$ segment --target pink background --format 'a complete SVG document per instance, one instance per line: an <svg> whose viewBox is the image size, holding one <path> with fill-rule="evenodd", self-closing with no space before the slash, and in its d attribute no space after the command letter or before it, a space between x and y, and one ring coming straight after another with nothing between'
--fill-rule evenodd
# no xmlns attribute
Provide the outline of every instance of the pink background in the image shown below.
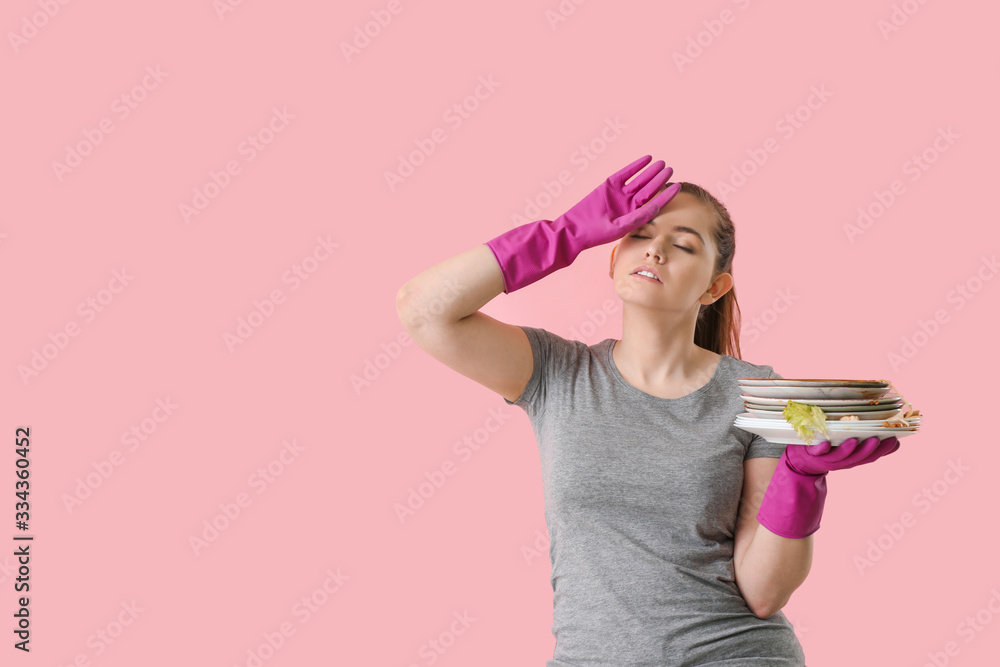
<svg viewBox="0 0 1000 667"><path fill-rule="evenodd" d="M160 3L15 0L4 4L2 209L0 227L3 333L0 591L4 664L85 665L543 665L553 651L550 583L539 460L529 421L522 411L401 340L394 294L407 279L528 219L556 217L629 161L648 153L719 195L735 170L749 175L724 197L739 231L735 274L743 317L743 359L772 365L785 377L888 378L926 416L922 431L879 465L834 474L811 574L786 607L812 667L846 665L993 665L1000 650L1000 590L995 523L997 448L976 405L995 400L998 232L996 228L998 9L993 3L593 2L237 2L222 14L211 0ZM609 246L582 253L573 266L483 308L505 322L538 326L591 343L620 335L621 309L607 274ZM31 653L14 651L14 439L17 426L31 426ZM395 508L444 466L453 473L402 523ZM385 176L428 141L412 173L390 188ZM850 237L860 206L881 214ZM572 181L552 198L544 188L566 170ZM232 344L243 319L251 335Z"/></svg>

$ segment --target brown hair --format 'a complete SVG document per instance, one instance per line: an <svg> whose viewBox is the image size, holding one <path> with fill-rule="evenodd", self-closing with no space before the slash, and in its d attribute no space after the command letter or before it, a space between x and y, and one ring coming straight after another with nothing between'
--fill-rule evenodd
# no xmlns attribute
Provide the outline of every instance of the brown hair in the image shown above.
<svg viewBox="0 0 1000 667"><path fill-rule="evenodd" d="M739 342L741 323L741 315L734 286L716 301L708 305L701 305L695 329L694 344L722 355L728 354L742 360ZM686 192L693 195L713 213L712 235L718 255L715 267L715 274L726 273L733 273L732 265L735 252L735 229L725 206L704 188L694 183L681 182L681 192Z"/></svg>

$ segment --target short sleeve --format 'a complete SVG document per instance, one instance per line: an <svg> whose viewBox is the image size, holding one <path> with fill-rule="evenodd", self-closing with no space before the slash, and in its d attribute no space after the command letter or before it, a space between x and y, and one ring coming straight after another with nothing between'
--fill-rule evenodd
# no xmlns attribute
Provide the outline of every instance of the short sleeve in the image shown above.
<svg viewBox="0 0 1000 667"><path fill-rule="evenodd" d="M587 352L588 346L580 341L564 338L545 329L519 325L526 335L531 346L533 361L533 370L528 382L521 395L515 402L502 398L509 405L515 405L524 409L534 422L543 416L543 412L546 401L566 396L582 358Z"/></svg>
<svg viewBox="0 0 1000 667"><path fill-rule="evenodd" d="M757 458L762 457L776 458L780 457L785 448L785 444L777 444L769 442L759 435L752 434L745 459ZM767 379L783 379L782 376L774 372L772 367L768 366L770 372Z"/></svg>
<svg viewBox="0 0 1000 667"><path fill-rule="evenodd" d="M540 406L544 395L546 370L549 366L551 349L551 342L548 332L543 329L519 325L526 335L531 347L533 362L533 369L529 380L521 395L514 401L510 401L504 396L503 400L509 405L515 405L522 408L530 415L535 413Z"/></svg>

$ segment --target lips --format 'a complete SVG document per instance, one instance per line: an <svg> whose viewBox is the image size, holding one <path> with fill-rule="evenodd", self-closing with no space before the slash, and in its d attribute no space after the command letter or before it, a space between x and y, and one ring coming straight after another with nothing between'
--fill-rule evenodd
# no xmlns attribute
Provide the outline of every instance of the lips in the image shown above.
<svg viewBox="0 0 1000 667"><path fill-rule="evenodd" d="M657 279L655 280L646 276L637 276L648 280L653 280L654 282L658 282L662 284L662 280L658 272L652 267L648 265L641 265L634 270L631 275L637 275L639 271L645 271L651 273L656 276Z"/></svg>

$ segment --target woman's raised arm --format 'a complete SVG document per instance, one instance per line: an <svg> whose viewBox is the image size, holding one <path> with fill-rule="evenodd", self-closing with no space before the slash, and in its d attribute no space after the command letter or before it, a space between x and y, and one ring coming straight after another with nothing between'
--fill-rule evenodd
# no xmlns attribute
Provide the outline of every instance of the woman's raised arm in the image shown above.
<svg viewBox="0 0 1000 667"><path fill-rule="evenodd" d="M500 267L492 251L484 244L450 258L426 270L405 284L397 293L397 313L408 333L423 350L452 369L514 402L528 384L533 368L533 360L530 344L525 333L517 326L501 322L479 311L481 307L504 291L504 282Z"/></svg>

